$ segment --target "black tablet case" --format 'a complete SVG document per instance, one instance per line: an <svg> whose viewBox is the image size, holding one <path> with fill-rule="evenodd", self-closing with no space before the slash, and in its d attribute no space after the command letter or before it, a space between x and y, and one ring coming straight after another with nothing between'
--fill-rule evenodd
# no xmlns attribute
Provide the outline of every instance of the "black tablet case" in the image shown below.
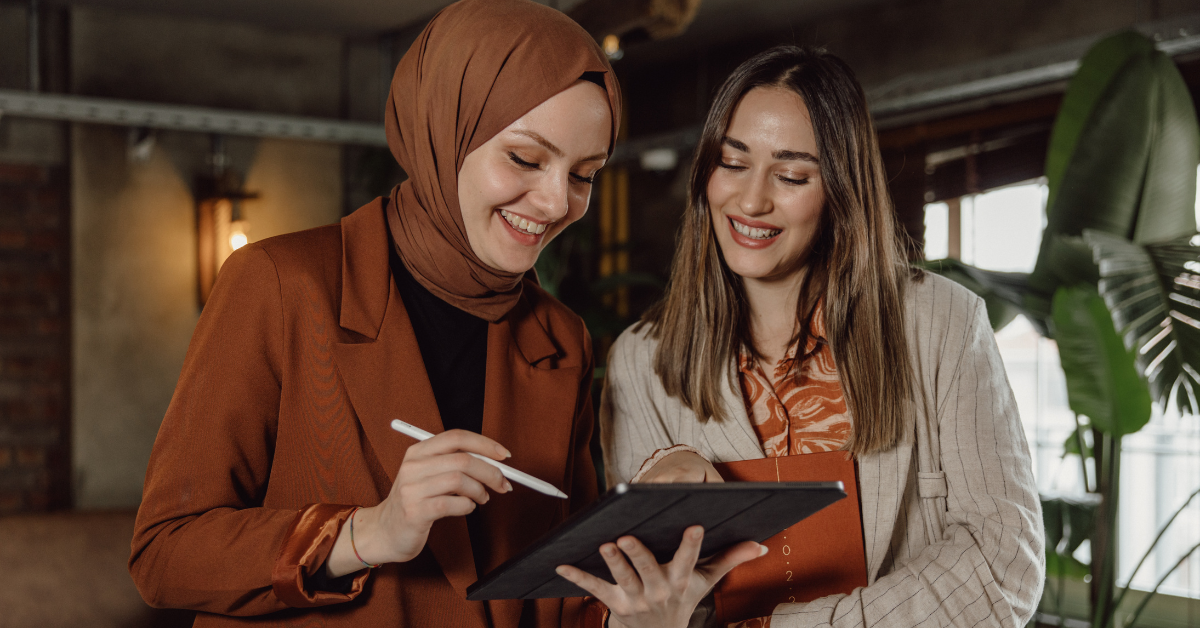
<svg viewBox="0 0 1200 628"><path fill-rule="evenodd" d="M733 483L701 484L618 484L590 507L569 518L519 555L503 563L467 589L467 600L562 598L587 595L585 591L555 573L556 566L570 564L612 583L610 571L598 551L601 545L627 535L635 536L652 551L661 564L671 560L687 527L701 524L706 530L700 554L703 558L745 540L761 542L846 496L841 482Z"/></svg>

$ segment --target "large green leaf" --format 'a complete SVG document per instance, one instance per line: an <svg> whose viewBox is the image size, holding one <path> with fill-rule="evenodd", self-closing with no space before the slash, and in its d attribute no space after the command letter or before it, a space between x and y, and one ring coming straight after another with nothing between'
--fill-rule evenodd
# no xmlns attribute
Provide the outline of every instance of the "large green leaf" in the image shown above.
<svg viewBox="0 0 1200 628"><path fill-rule="evenodd" d="M1059 575L1081 579L1090 573L1089 567L1074 558L1073 554L1085 540L1091 539L1095 529L1096 517L1100 500L1098 495L1089 494L1077 497L1054 496L1054 497L1042 496L1041 501L1046 542L1046 573L1050 575Z"/></svg>
<svg viewBox="0 0 1200 628"><path fill-rule="evenodd" d="M1088 55L1070 86L1056 122L1047 159L1047 176L1051 187L1042 247L1029 284L1042 305L1059 286L1095 282L1096 272L1089 250L1064 245L1064 239L1081 235L1084 229L1098 230L1143 242L1162 240L1196 232L1194 213L1196 165L1200 157L1200 134L1188 90L1173 62L1137 33L1122 33L1102 41Z"/></svg>
<svg viewBox="0 0 1200 628"><path fill-rule="evenodd" d="M1090 566L1081 562L1073 556L1047 552L1045 572L1047 576L1061 576L1079 580L1083 580L1090 575Z"/></svg>
<svg viewBox="0 0 1200 628"><path fill-rule="evenodd" d="M1051 240L1044 242L1036 264L1055 269L1055 274L1064 284L1054 283L1054 287L1079 283L1095 285L1099 278L1098 270L1092 258L1090 249L1084 241L1077 237L1045 236ZM1047 291L1040 286L1036 289L1032 287L1023 295L1022 307L1031 320L1047 321L1045 327L1052 328L1042 335L1053 338L1053 328L1047 323L1051 317L1052 300L1054 295L1054 290ZM1031 273L1029 284L1034 286L1035 280Z"/></svg>
<svg viewBox="0 0 1200 628"><path fill-rule="evenodd" d="M1148 54L1153 48L1153 42L1135 32L1122 32L1098 42L1085 55L1066 92L1051 135L1046 162L1046 174L1049 190L1049 202L1053 202L1063 176L1074 152L1080 136L1093 111L1117 73L1131 57Z"/></svg>
<svg viewBox="0 0 1200 628"><path fill-rule="evenodd" d="M1193 235L1197 230L1195 211L1197 176L1197 164L1200 159L1200 128L1189 89L1173 61L1160 51L1151 56L1153 73L1158 79L1154 103L1156 107L1154 125L1150 130L1153 136L1137 219L1132 234L1133 241L1139 243L1153 243Z"/></svg>
<svg viewBox="0 0 1200 628"><path fill-rule="evenodd" d="M1072 410L1089 418L1092 426L1106 433L1118 436L1135 432L1147 423L1151 414L1151 398L1146 384L1139 376L1133 356L1117 333L1108 309L1095 288L1086 285L1059 288L1055 293L1052 306L1055 334L1068 391L1068 402Z"/></svg>
<svg viewBox="0 0 1200 628"><path fill-rule="evenodd" d="M1093 249L1100 268L1101 279L1099 289L1127 346L1136 350L1138 366L1145 375L1155 399L1165 406L1173 393L1181 413L1200 414L1200 404L1196 403L1200 392L1200 236L1184 237L1157 244L1140 245L1105 233L1088 231L1084 237Z"/></svg>
<svg viewBox="0 0 1200 628"><path fill-rule="evenodd" d="M1102 40L1087 53L1070 84L1054 126L1047 156L1046 174L1050 190L1047 211L1047 225L1034 271L1027 276L1010 273L994 273L949 260L925 263L927 269L958 281L984 297L994 329L999 329L1019 312L1025 315L1045 336L1054 334L1049 322L1055 291L1061 286L1098 283L1099 273L1090 248L1078 238L1085 229L1098 230L1142 242L1154 242L1196 232L1194 210L1197 163L1200 159L1200 131L1187 87L1171 59L1156 49L1152 41L1135 32L1123 32Z"/></svg>

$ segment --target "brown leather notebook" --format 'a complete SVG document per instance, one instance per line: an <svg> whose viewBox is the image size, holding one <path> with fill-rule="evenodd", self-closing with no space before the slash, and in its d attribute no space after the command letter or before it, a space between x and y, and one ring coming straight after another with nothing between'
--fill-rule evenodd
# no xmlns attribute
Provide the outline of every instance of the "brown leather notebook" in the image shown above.
<svg viewBox="0 0 1200 628"><path fill-rule="evenodd" d="M765 556L733 569L715 588L716 612L720 625L770 615L779 603L810 601L827 595L850 592L867 584L865 555L854 460L844 451L837 451L715 464L716 468L727 482L754 482L841 481L848 498L836 502L763 542L770 550Z"/></svg>

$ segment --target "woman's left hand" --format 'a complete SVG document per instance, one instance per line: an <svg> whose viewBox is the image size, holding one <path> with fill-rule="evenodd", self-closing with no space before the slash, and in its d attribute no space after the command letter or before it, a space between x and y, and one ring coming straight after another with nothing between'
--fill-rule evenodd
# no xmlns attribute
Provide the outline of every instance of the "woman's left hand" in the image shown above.
<svg viewBox="0 0 1200 628"><path fill-rule="evenodd" d="M702 565L696 565L704 533L702 526L692 526L685 531L680 545L671 562L659 565L653 554L633 536L622 537L615 542L602 545L600 551L616 582L612 584L572 566L564 565L557 567L558 574L579 586L607 605L611 612L609 626L613 628L685 628L696 606L718 581L736 566L765 554L766 547L748 540L724 551Z"/></svg>

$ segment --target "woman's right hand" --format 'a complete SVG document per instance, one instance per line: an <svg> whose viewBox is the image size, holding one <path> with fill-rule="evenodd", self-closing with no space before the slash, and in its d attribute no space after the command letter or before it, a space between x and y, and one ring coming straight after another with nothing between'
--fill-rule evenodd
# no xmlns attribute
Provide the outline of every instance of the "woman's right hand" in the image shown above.
<svg viewBox="0 0 1200 628"><path fill-rule="evenodd" d="M722 483L723 479L712 464L698 454L688 451L679 451L668 455L651 467L637 482L642 483Z"/></svg>
<svg viewBox="0 0 1200 628"><path fill-rule="evenodd" d="M425 546L432 525L437 519L465 515L490 499L488 488L499 493L511 492L513 487L497 468L468 454L472 452L499 461L512 456L505 448L490 438L466 430L450 430L408 447L388 497L377 506L359 509L354 516L354 546L363 560L376 564L409 561L416 557ZM355 555L349 537L349 525L344 525L326 564L328 576L336 577L362 569L363 565Z"/></svg>

